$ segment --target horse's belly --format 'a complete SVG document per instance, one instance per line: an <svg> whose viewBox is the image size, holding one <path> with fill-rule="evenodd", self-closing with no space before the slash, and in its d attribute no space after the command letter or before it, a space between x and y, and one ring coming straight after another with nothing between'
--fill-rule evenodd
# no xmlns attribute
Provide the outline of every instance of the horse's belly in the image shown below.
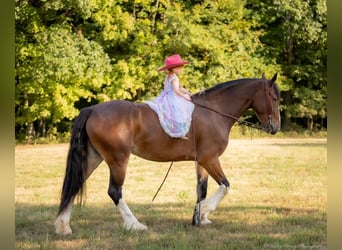
<svg viewBox="0 0 342 250"><path fill-rule="evenodd" d="M160 162L180 161L184 161L193 160L194 158L192 153L191 150L185 148L180 145L171 147L166 147L162 145L156 146L158 145L147 145L149 144L142 146L138 145L134 145L132 148L132 153L137 156L145 159L148 160ZM178 144L180 143L175 143Z"/></svg>

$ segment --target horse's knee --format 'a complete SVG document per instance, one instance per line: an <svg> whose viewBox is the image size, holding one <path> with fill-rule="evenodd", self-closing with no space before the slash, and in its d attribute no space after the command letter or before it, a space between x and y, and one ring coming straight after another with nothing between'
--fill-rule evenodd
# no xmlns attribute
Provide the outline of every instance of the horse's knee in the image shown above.
<svg viewBox="0 0 342 250"><path fill-rule="evenodd" d="M110 184L108 190L108 194L111 198L115 204L117 206L119 203L119 201L122 197L122 188L120 187L118 187L112 184Z"/></svg>
<svg viewBox="0 0 342 250"><path fill-rule="evenodd" d="M228 190L229 187L230 189L230 184L227 178L224 178L221 182L220 184L219 182L219 185L224 184Z"/></svg>

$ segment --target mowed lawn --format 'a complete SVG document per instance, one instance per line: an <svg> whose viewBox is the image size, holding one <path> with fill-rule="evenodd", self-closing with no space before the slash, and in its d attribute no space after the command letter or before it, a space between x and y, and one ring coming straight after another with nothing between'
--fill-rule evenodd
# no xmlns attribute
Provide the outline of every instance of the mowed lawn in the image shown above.
<svg viewBox="0 0 342 250"><path fill-rule="evenodd" d="M193 162L176 162L154 202L151 201L167 171L169 163L150 162L131 155L124 190L124 197L138 220L148 226L148 230L144 232L132 232L124 230L119 212L107 194L109 175L107 167L103 162L87 181L85 204L81 208L74 206L71 219L72 236L60 236L55 234L53 224L58 209L59 197L64 175L68 144L25 146L17 146L15 150L15 168L16 249L23 249L327 249L327 143L326 139L231 139L229 146L220 159L225 173L231 184L231 190L219 206L209 217L214 224L197 227L190 225L196 198L196 184L195 167ZM210 178L208 192L209 197L218 188L217 184Z"/></svg>

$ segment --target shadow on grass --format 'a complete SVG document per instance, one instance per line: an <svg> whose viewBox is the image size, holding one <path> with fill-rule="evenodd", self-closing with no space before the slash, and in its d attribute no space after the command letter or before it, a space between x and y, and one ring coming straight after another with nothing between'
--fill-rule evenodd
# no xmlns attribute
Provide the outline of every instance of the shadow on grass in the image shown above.
<svg viewBox="0 0 342 250"><path fill-rule="evenodd" d="M123 229L121 216L116 208L110 204L95 206L87 205L81 208L74 207L71 219L71 226L74 234L67 236L60 236L55 234L53 224L57 210L57 206L24 204L18 203L16 207L16 249L23 249L277 249L325 249L327 232L326 213L321 211L278 207L258 206L244 206L220 207L209 217L213 222L213 224L197 227L191 225L193 205L187 203L143 204L131 204L130 208L139 220L150 228L145 232L130 232Z"/></svg>
<svg viewBox="0 0 342 250"><path fill-rule="evenodd" d="M289 142L285 143L280 143L274 142L276 143L271 143L271 145L282 147L308 147L312 148L314 147L316 148L327 147L327 142L309 142L297 143L299 142L293 143Z"/></svg>

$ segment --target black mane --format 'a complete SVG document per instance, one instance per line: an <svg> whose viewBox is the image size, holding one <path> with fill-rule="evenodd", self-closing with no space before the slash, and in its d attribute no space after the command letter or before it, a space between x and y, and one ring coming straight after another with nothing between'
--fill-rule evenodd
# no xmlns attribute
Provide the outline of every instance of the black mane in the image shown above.
<svg viewBox="0 0 342 250"><path fill-rule="evenodd" d="M257 78L245 78L241 79L233 80L221 83L219 83L215 85L214 86L207 89L201 91L195 94L195 96L206 94L210 93L217 90L225 88L229 88L245 82L253 80L257 80Z"/></svg>

